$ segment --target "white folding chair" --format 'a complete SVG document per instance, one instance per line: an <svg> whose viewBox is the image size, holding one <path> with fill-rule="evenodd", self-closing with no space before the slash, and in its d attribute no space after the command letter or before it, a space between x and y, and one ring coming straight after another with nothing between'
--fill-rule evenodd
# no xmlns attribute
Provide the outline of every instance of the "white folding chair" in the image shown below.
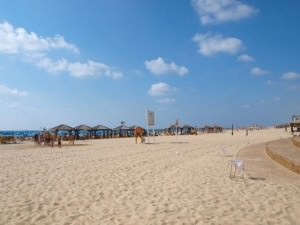
<svg viewBox="0 0 300 225"><path fill-rule="evenodd" d="M244 178L244 161L242 160L231 160L229 161L230 165L230 172L229 177L232 178L238 177L240 178Z"/></svg>

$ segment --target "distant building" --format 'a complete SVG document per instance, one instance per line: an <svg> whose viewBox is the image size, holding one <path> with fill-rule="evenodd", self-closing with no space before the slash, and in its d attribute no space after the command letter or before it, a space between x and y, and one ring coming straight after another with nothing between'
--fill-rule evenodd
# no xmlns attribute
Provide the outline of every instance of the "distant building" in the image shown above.
<svg viewBox="0 0 300 225"><path fill-rule="evenodd" d="M219 133L223 132L224 128L220 126L216 125L212 126L209 126L207 125L203 127L202 130L203 133Z"/></svg>

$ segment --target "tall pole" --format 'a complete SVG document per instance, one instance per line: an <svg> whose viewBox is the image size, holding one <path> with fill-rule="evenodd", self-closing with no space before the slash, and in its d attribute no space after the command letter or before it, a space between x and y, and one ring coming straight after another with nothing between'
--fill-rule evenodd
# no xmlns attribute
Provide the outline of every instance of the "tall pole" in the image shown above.
<svg viewBox="0 0 300 225"><path fill-rule="evenodd" d="M233 134L233 123L232 125L232 136Z"/></svg>
<svg viewBox="0 0 300 225"><path fill-rule="evenodd" d="M152 129L153 127L153 144L155 141L155 130L153 125Z"/></svg>
<svg viewBox="0 0 300 225"><path fill-rule="evenodd" d="M179 122L177 117L176 122L176 141L178 137L178 124Z"/></svg>
<svg viewBox="0 0 300 225"><path fill-rule="evenodd" d="M149 123L148 118L149 120L148 115L148 109L146 109L146 114L147 128L147 133L148 145L149 143Z"/></svg>

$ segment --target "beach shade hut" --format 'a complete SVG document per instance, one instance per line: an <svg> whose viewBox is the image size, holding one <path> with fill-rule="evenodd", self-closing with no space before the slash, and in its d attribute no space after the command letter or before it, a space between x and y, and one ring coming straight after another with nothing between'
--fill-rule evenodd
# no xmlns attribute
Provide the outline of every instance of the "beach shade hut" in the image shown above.
<svg viewBox="0 0 300 225"><path fill-rule="evenodd" d="M59 125L50 129L49 131L52 132L56 133L55 134L55 136L57 136L59 131L65 131L69 133L69 138L65 137L66 139L71 140L74 144L74 139L72 135L72 130L73 132L74 128L68 125L62 124L60 125Z"/></svg>
<svg viewBox="0 0 300 225"><path fill-rule="evenodd" d="M107 138L112 136L112 129L106 126L102 125L96 125L98 126L94 126L92 129L93 131L93 135L96 139L97 135L97 131L100 131L102 135L102 137L107 137Z"/></svg>
<svg viewBox="0 0 300 225"><path fill-rule="evenodd" d="M292 118L292 122L290 123L291 129L292 134L294 135L294 132L300 132L300 115L294 115Z"/></svg>
<svg viewBox="0 0 300 225"><path fill-rule="evenodd" d="M182 129L182 134L192 134L193 130L194 132L194 127L191 126L187 124L183 126Z"/></svg>
<svg viewBox="0 0 300 225"><path fill-rule="evenodd" d="M130 136L130 133L131 135L134 131L133 129L123 124L122 125L117 127L112 130L113 131L113 135L116 137L126 137Z"/></svg>
<svg viewBox="0 0 300 225"><path fill-rule="evenodd" d="M213 133L213 127L206 125L202 128L202 132L205 133Z"/></svg>
<svg viewBox="0 0 300 225"><path fill-rule="evenodd" d="M62 124L60 125L59 125L50 129L50 132L55 132L56 134L60 131L68 131L70 135L74 129L74 128L68 125Z"/></svg>
<svg viewBox="0 0 300 225"><path fill-rule="evenodd" d="M76 140L77 139L81 138L79 136L80 131L83 131L88 132L88 138L92 138L91 137L92 128L86 125L82 124L75 127L74 128Z"/></svg>
<svg viewBox="0 0 300 225"><path fill-rule="evenodd" d="M202 130L203 133L219 133L223 132L223 127L217 125L211 126L207 126L207 125L203 127Z"/></svg>
<svg viewBox="0 0 300 225"><path fill-rule="evenodd" d="M182 127L177 126L174 124L172 125L168 128L168 133L171 134L175 135L176 133L180 134L178 133L182 134Z"/></svg>
<svg viewBox="0 0 300 225"><path fill-rule="evenodd" d="M214 133L222 133L224 129L223 127L216 125L214 127Z"/></svg>

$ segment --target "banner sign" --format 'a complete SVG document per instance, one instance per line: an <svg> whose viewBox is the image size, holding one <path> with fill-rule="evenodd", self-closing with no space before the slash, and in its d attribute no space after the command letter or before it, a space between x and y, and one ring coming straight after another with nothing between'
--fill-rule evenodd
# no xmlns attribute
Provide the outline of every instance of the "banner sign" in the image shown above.
<svg viewBox="0 0 300 225"><path fill-rule="evenodd" d="M149 111L148 109L148 126L154 126L154 112L153 111Z"/></svg>

